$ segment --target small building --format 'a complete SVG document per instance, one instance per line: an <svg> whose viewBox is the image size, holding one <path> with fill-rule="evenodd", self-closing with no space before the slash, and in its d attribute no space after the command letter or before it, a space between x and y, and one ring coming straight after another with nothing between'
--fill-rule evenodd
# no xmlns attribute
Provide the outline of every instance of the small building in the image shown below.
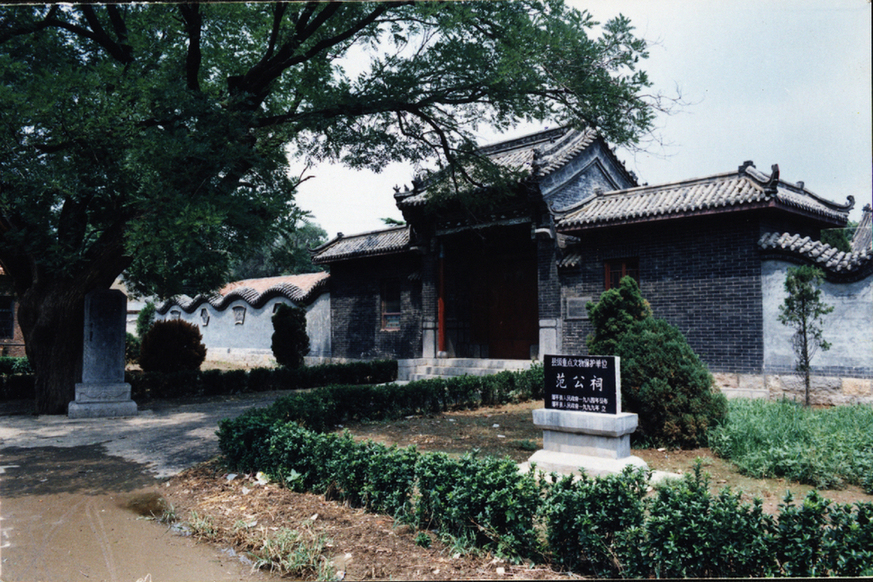
<svg viewBox="0 0 873 582"><path fill-rule="evenodd" d="M330 300L327 287L328 273L316 273L244 280L231 283L221 289L217 296L209 297L202 295L192 298L184 296L166 301L156 309L156 320L181 319L199 327L207 350L207 360L250 365L270 365L274 362L271 348L272 316L279 304L292 305L306 309L307 332L310 339L310 357L314 362L331 355Z"/></svg>
<svg viewBox="0 0 873 582"><path fill-rule="evenodd" d="M499 200L486 212L473 213L457 204L435 204L422 180L393 195L408 225L350 236L339 236L313 251L313 262L330 268L332 357L343 359L397 358L419 360L428 365L440 359L532 361L546 354L586 354L585 338L592 331L585 306L628 274L637 280L655 315L677 326L727 391L746 394L765 391L767 375L789 374L793 365L779 346L788 330L776 331L774 311L780 302L777 279L784 281L784 265L812 261L823 266L828 279L827 296L841 299L840 341L814 361L821 373L873 379L871 279L873 261L869 247L842 254L819 242L822 230L845 227L855 200L837 204L813 193L801 182L784 181L777 166L765 173L747 161L731 172L655 186L643 185L623 166L607 143L592 130L559 128L481 148L481 153L497 163L520 171L524 175L509 194L485 187L470 194Z"/></svg>

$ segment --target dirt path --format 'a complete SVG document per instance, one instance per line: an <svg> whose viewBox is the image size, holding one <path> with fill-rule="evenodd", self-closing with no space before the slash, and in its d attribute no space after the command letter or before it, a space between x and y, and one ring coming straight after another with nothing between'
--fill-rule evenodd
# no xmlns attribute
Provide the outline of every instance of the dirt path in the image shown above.
<svg viewBox="0 0 873 582"><path fill-rule="evenodd" d="M216 548L170 532L166 526L140 516L159 509L160 482L144 473L142 465L105 455L99 446L68 448L11 448L2 450L3 472L0 476L0 513L2 517L2 547L0 552L0 577L4 582L23 581L101 581L264 580L265 576L251 573L251 568L235 557L223 554Z"/></svg>
<svg viewBox="0 0 873 582"><path fill-rule="evenodd" d="M159 510L158 502L167 477L218 454L215 430L219 419L236 415L251 406L261 406L276 397L276 393L236 399L219 399L175 404L156 402L135 418L70 420L63 417L39 417L7 413L0 407L0 581L116 581L264 580L275 579L262 572L251 573L251 566L217 548L171 532L166 526L146 517Z"/></svg>

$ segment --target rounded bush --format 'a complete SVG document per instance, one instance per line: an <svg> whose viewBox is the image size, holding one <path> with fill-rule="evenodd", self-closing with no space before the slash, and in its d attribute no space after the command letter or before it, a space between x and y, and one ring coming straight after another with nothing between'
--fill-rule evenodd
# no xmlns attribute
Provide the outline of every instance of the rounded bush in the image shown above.
<svg viewBox="0 0 873 582"><path fill-rule="evenodd" d="M205 345L201 343L202 335L197 326L181 320L156 321L151 327L142 340L139 362L141 368L147 372L162 372L166 373L187 370L198 370L205 359L207 351Z"/></svg>
<svg viewBox="0 0 873 582"><path fill-rule="evenodd" d="M705 365L694 352L678 329L661 319L647 318L632 324L618 342L615 353L621 358L622 408L639 414L639 426L634 436L652 444L686 447L706 446L708 429L721 423L727 414L727 399L713 387L713 379Z"/></svg>
<svg viewBox="0 0 873 582"><path fill-rule="evenodd" d="M278 364L287 368L293 369L300 368L304 362L304 357L310 352L310 342L306 330L306 312L303 308L280 304L272 317L274 332L271 339L271 349Z"/></svg>

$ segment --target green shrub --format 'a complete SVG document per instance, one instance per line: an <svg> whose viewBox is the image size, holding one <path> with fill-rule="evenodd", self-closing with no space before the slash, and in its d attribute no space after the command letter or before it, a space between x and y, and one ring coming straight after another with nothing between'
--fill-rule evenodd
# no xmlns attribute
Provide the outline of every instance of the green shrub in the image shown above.
<svg viewBox="0 0 873 582"><path fill-rule="evenodd" d="M416 470L419 495L416 505L416 518L420 527L435 528L442 534L450 535L465 544L486 548L506 557L529 557L533 555L536 545L535 519L542 490L533 472L520 473L515 462L508 458L500 459L489 457L478 458L475 453L456 458L441 453L421 454Z"/></svg>
<svg viewBox="0 0 873 582"><path fill-rule="evenodd" d="M727 413L727 399L714 388L712 376L677 329L663 320L649 318L633 323L618 344L616 353L621 358L622 408L639 414L639 427L633 437L635 441L668 446L693 447L706 446L708 429L720 425Z"/></svg>
<svg viewBox="0 0 873 582"><path fill-rule="evenodd" d="M136 363L139 359L141 348L141 342L139 338L127 331L125 341L125 360L126 364Z"/></svg>
<svg viewBox="0 0 873 582"><path fill-rule="evenodd" d="M199 369L206 356L206 348L202 341L202 336L197 326L181 320L168 320L155 322L146 334L142 341L139 363L141 368L147 372L170 372Z"/></svg>
<svg viewBox="0 0 873 582"><path fill-rule="evenodd" d="M33 374L33 370L27 358L24 357L0 356L0 375L28 375Z"/></svg>
<svg viewBox="0 0 873 582"><path fill-rule="evenodd" d="M613 546L617 537L629 529L642 527L645 517L645 504L643 500L648 488L649 473L642 469L635 470L629 466L620 474L600 478L563 476L549 489L540 510L545 522L548 548L555 563L571 571L602 577L618 577L621 572L613 552Z"/></svg>
<svg viewBox="0 0 873 582"><path fill-rule="evenodd" d="M138 338L143 339L150 329L155 319L156 308L153 302L146 302L144 306L137 315L136 326L136 334Z"/></svg>
<svg viewBox="0 0 873 582"><path fill-rule="evenodd" d="M589 302L586 306L591 324L594 328L593 333L588 336L587 341L588 353L592 355L615 355L619 341L622 337L634 323L651 317L652 313L649 303L643 298L636 282L632 277L628 276L621 279L619 287L605 291L601 296L598 302Z"/></svg>
<svg viewBox="0 0 873 582"><path fill-rule="evenodd" d="M277 304L277 309L271 318L274 331L271 340L271 346L272 352L278 364L291 369L295 369L303 366L304 358L310 351L310 341L306 331L306 310L298 307L281 304Z"/></svg>
<svg viewBox="0 0 873 582"><path fill-rule="evenodd" d="M470 454L457 459L442 453L417 453L414 448L399 449L369 442L357 443L349 434L319 434L279 416L306 416L294 406L319 406L295 393L297 399L284 401L281 405L251 411L219 424L219 445L230 469L248 472L264 471L289 488L320 493L327 497L404 518L454 538L459 545L477 546L510 558L546 558L574 572L613 577L755 577L789 575L869 576L873 559L873 504L838 505L823 500L814 491L798 506L788 496L775 517L764 513L760 501L745 503L728 488L714 495L699 462L691 475L659 485L655 497L646 497L647 472L628 469L620 475L603 478L558 479L551 485L533 473L521 474L510 459L479 458ZM338 409L337 403L324 403L323 408ZM544 536L537 537L541 523Z"/></svg>
<svg viewBox="0 0 873 582"><path fill-rule="evenodd" d="M622 576L639 578L662 577L668 578L705 577L750 577L771 576L778 572L772 533L774 520L764 513L759 499L750 505L740 501L740 496L726 489L716 496L709 492L709 480L697 463L693 472L685 475L681 480L669 481L659 486L656 497L648 502L646 521L639 527L629 529L617 538L616 553L623 568Z"/></svg>
<svg viewBox="0 0 873 582"><path fill-rule="evenodd" d="M621 357L622 409L639 414L639 429L631 436L636 445L656 445L694 447L706 445L708 429L722 422L727 410L726 398L714 389L712 377L679 331L665 321L653 319L648 302L643 298L635 281L630 277L623 277L618 288L605 291L598 302L586 305L594 331L587 339L589 354L613 355Z"/></svg>
<svg viewBox="0 0 873 582"><path fill-rule="evenodd" d="M152 372L148 373L138 372L125 372L125 381L131 385L132 399L138 402L156 399L174 398L202 395L202 390L199 370L182 370L174 372Z"/></svg>

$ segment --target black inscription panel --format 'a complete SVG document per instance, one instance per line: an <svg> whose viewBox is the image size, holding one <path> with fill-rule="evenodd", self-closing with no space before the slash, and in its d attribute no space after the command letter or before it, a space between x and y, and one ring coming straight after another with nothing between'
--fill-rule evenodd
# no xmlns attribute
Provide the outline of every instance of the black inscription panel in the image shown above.
<svg viewBox="0 0 873 582"><path fill-rule="evenodd" d="M545 355L544 360L545 390L545 408L609 414L616 414L620 412L620 358L613 356L567 356Z"/></svg>

